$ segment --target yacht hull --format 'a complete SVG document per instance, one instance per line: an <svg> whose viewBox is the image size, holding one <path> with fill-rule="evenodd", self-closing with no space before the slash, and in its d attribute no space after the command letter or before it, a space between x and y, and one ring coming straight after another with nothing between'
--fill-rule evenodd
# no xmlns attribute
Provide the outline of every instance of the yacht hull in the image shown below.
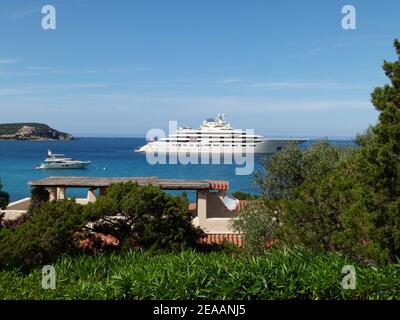
<svg viewBox="0 0 400 320"><path fill-rule="evenodd" d="M255 147L226 146L221 145L217 146L211 146L209 147L193 145L184 145L177 147L165 142L151 142L135 151L146 153L150 152L169 153L195 153L223 154L242 153L253 152L256 154L271 154L283 149L290 143L294 143L298 144L308 141L305 139L266 139L261 142L257 143Z"/></svg>
<svg viewBox="0 0 400 320"><path fill-rule="evenodd" d="M36 168L37 169L43 170L60 169L83 169L89 166L90 162L81 162L83 163L64 164L58 164L60 163L54 164L45 164L41 166Z"/></svg>

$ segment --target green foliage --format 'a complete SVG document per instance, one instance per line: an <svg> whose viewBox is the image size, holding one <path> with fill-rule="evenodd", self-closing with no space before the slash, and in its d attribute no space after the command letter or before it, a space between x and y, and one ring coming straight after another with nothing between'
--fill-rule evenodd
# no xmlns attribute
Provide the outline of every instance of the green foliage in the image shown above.
<svg viewBox="0 0 400 320"><path fill-rule="evenodd" d="M284 200L282 203L284 213L281 217L281 229L276 233L281 242L287 245L300 245L308 248L330 250L341 248L350 249L346 246L341 246L338 241L339 235L345 231L342 219L343 212L351 202L352 195L351 191L354 186L352 179L345 179L350 176L353 169L352 162L348 161L344 161L335 171L326 175L319 181L310 180L305 182L299 187L294 190L294 200ZM352 250L344 250L347 252Z"/></svg>
<svg viewBox="0 0 400 320"><path fill-rule="evenodd" d="M365 223L365 240L377 247L375 251L380 251L379 259L392 263L400 254L400 42L396 39L394 43L398 57L394 62L384 61L383 69L391 83L375 89L372 94L372 103L380 113L378 122L374 128L369 143L363 146L356 162L357 166L354 181L357 181L360 187L360 191L355 198L355 206L362 209L361 218L348 213L346 218L351 223L356 223L359 218Z"/></svg>
<svg viewBox="0 0 400 320"><path fill-rule="evenodd" d="M392 83L375 89L372 95L372 102L380 113L378 123L356 138L360 148L349 150L332 147L323 142L303 152L292 146L273 157L268 163L269 167L260 181L264 195L277 199L284 199L281 226L276 234L281 242L290 245L294 244L314 249L339 250L350 254L367 263L393 263L400 254L400 42L396 40L395 45L399 59L394 62L385 62L383 68Z"/></svg>
<svg viewBox="0 0 400 320"><path fill-rule="evenodd" d="M76 245L73 237L75 233L81 229L89 219L83 213L83 207L70 200L64 200L57 202L45 203L41 208L33 210L29 219L22 225L10 228L2 228L0 231L0 268L6 268L18 266L22 268L29 268L36 265L43 265L53 261L61 255L67 253L73 253L76 249Z"/></svg>
<svg viewBox="0 0 400 320"><path fill-rule="evenodd" d="M307 150L301 150L296 144L289 144L288 147L277 153L271 157L261 161L263 168L263 172L256 172L255 179L261 189L264 196L272 200L289 199L294 199L294 190L306 181L313 181L318 182L327 174L334 171L338 166L342 160L350 158L355 151L351 148L341 148L336 146L330 145L327 140L323 140L314 144Z"/></svg>
<svg viewBox="0 0 400 320"><path fill-rule="evenodd" d="M97 225L94 230L111 234L119 239L123 247L133 247L174 250L179 250L195 246L197 235L199 231L193 227L190 214L188 212L188 202L186 196L173 196L161 191L160 187L152 186L140 186L136 183L112 184L106 195L99 197L95 203L90 204L85 207L84 211L89 213L93 216L104 219L109 223ZM119 215L119 220L111 220L106 217Z"/></svg>
<svg viewBox="0 0 400 320"><path fill-rule="evenodd" d="M259 198L259 196L255 194L248 193L237 191L235 192L233 192L232 195L236 198L240 200L255 200Z"/></svg>
<svg viewBox="0 0 400 320"><path fill-rule="evenodd" d="M367 129L363 134L357 134L355 139L355 143L360 146L366 146L372 141L374 133L373 132L373 126L369 125Z"/></svg>
<svg viewBox="0 0 400 320"><path fill-rule="evenodd" d="M371 188L361 184L360 159L363 147L351 152L352 157L345 156L338 160L335 166L329 170L329 166L318 165L319 179L315 179L311 176L305 180L302 184L293 190L291 199L286 199L280 202L282 209L280 224L275 233L279 243L288 246L296 245L315 250L338 250L353 256L364 263L373 264L384 262L388 262L389 250L384 244L392 235L375 234L376 226L373 217L368 211L368 202L363 201L372 199Z"/></svg>
<svg viewBox="0 0 400 320"><path fill-rule="evenodd" d="M40 132L40 130L45 131L49 129L48 125L37 123L11 123L7 124L0 124L0 135L13 135L17 133L23 126L29 126L37 128Z"/></svg>
<svg viewBox="0 0 400 320"><path fill-rule="evenodd" d="M339 172L352 157L356 153L355 149L335 147L329 144L326 139L313 145L308 150L302 150L294 144L290 144L287 148L275 154L269 159L263 161L264 172L257 173L255 177L261 188L264 198L241 211L237 220L233 222L233 227L244 235L245 241L245 247L249 253L259 253L270 245L267 240L273 238L277 239L279 245L299 245L314 249L335 249L334 238L341 227L339 220L340 206L343 200L343 194L333 191L335 184L330 176L333 172Z"/></svg>
<svg viewBox="0 0 400 320"><path fill-rule="evenodd" d="M55 264L57 275L56 290L41 290L41 272L40 267L28 274L23 274L16 270L0 272L0 283L8 283L0 288L0 299L136 299L247 299L400 299L400 265L396 264L380 268L374 268L362 266L340 254L300 250L270 250L263 255L255 257L244 257L218 253L204 254L187 251L177 254L153 254L149 252L128 252L124 255L104 254L93 256L64 257ZM344 275L340 272L345 265L355 265L357 281L355 290L346 290L342 288L341 281Z"/></svg>
<svg viewBox="0 0 400 320"><path fill-rule="evenodd" d="M244 243L246 251L251 254L259 254L268 248L268 241L275 235L280 220L281 210L277 204L267 200L261 199L247 204L241 211L237 218L232 219L232 228L245 236L244 237Z"/></svg>
<svg viewBox="0 0 400 320"><path fill-rule="evenodd" d="M49 193L46 188L42 187L33 187L31 191L31 206L30 211L35 208L37 208L41 207L44 202L48 202L50 197L49 194Z"/></svg>
<svg viewBox="0 0 400 320"><path fill-rule="evenodd" d="M275 200L285 198L291 198L293 189L300 185L305 180L302 171L302 151L294 144L289 144L288 147L281 151L274 154L271 158L267 158L261 161L261 164L263 168L263 172L254 172L255 180L260 187L263 195L268 198Z"/></svg>
<svg viewBox="0 0 400 320"><path fill-rule="evenodd" d="M72 200L64 200L57 202L42 202L48 199L48 194L39 188L32 191L34 203L42 203L38 206L33 206L29 218L21 225L0 229L0 268L19 266L26 268L51 262L62 254L74 254L77 250L78 232L86 229L89 222L93 224L93 230L102 232L116 236L120 241L121 247L129 247L136 246L142 248L178 250L195 246L198 230L192 226L191 219L187 209L189 205L185 196L172 196L161 191L159 187L151 186L143 187L133 183L111 185L109 189L107 195L99 197L97 201L84 206L77 204ZM119 219L111 218L118 215Z"/></svg>
<svg viewBox="0 0 400 320"><path fill-rule="evenodd" d="M5 209L9 203L9 194L1 190L3 186L0 179L0 209Z"/></svg>

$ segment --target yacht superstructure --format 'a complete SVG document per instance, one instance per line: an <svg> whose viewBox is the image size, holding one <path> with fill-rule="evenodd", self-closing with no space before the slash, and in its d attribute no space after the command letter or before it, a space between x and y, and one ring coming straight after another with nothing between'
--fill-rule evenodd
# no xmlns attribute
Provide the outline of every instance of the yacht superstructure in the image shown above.
<svg viewBox="0 0 400 320"><path fill-rule="evenodd" d="M287 139L283 138L264 138L263 136L254 134L251 130L234 129L226 120L224 114L218 114L217 119L205 119L199 129L193 129L189 127L181 127L177 129L176 133L171 134L164 138L161 138L155 141L150 141L144 146L136 150L139 152L175 152L179 153L183 152L188 153L237 153L250 152L262 154L273 153L282 149L291 142L300 143L307 141L307 139L301 138L291 138Z"/></svg>

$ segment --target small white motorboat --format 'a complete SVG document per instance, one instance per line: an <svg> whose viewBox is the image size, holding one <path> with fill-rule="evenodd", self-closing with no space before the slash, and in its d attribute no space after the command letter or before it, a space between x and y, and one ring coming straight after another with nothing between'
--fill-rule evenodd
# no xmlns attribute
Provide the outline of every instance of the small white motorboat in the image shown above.
<svg viewBox="0 0 400 320"><path fill-rule="evenodd" d="M50 169L82 169L87 167L91 163L90 161L86 161L74 160L71 158L65 157L65 155L63 154L53 154L49 149L48 151L48 158L38 167L35 168L37 169L41 169L45 170Z"/></svg>

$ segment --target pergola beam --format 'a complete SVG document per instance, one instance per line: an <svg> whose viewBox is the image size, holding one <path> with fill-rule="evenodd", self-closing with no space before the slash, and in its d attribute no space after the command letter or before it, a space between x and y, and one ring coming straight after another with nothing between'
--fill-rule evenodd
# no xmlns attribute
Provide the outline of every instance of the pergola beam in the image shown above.
<svg viewBox="0 0 400 320"><path fill-rule="evenodd" d="M165 179L161 179L157 177L127 177L119 178L75 177L50 177L40 180L36 180L29 182L29 186L34 187L59 188L106 188L113 184L118 183L135 182L142 186L149 185L159 186L161 189L172 190L205 190L213 189L212 182L205 180L187 180Z"/></svg>

